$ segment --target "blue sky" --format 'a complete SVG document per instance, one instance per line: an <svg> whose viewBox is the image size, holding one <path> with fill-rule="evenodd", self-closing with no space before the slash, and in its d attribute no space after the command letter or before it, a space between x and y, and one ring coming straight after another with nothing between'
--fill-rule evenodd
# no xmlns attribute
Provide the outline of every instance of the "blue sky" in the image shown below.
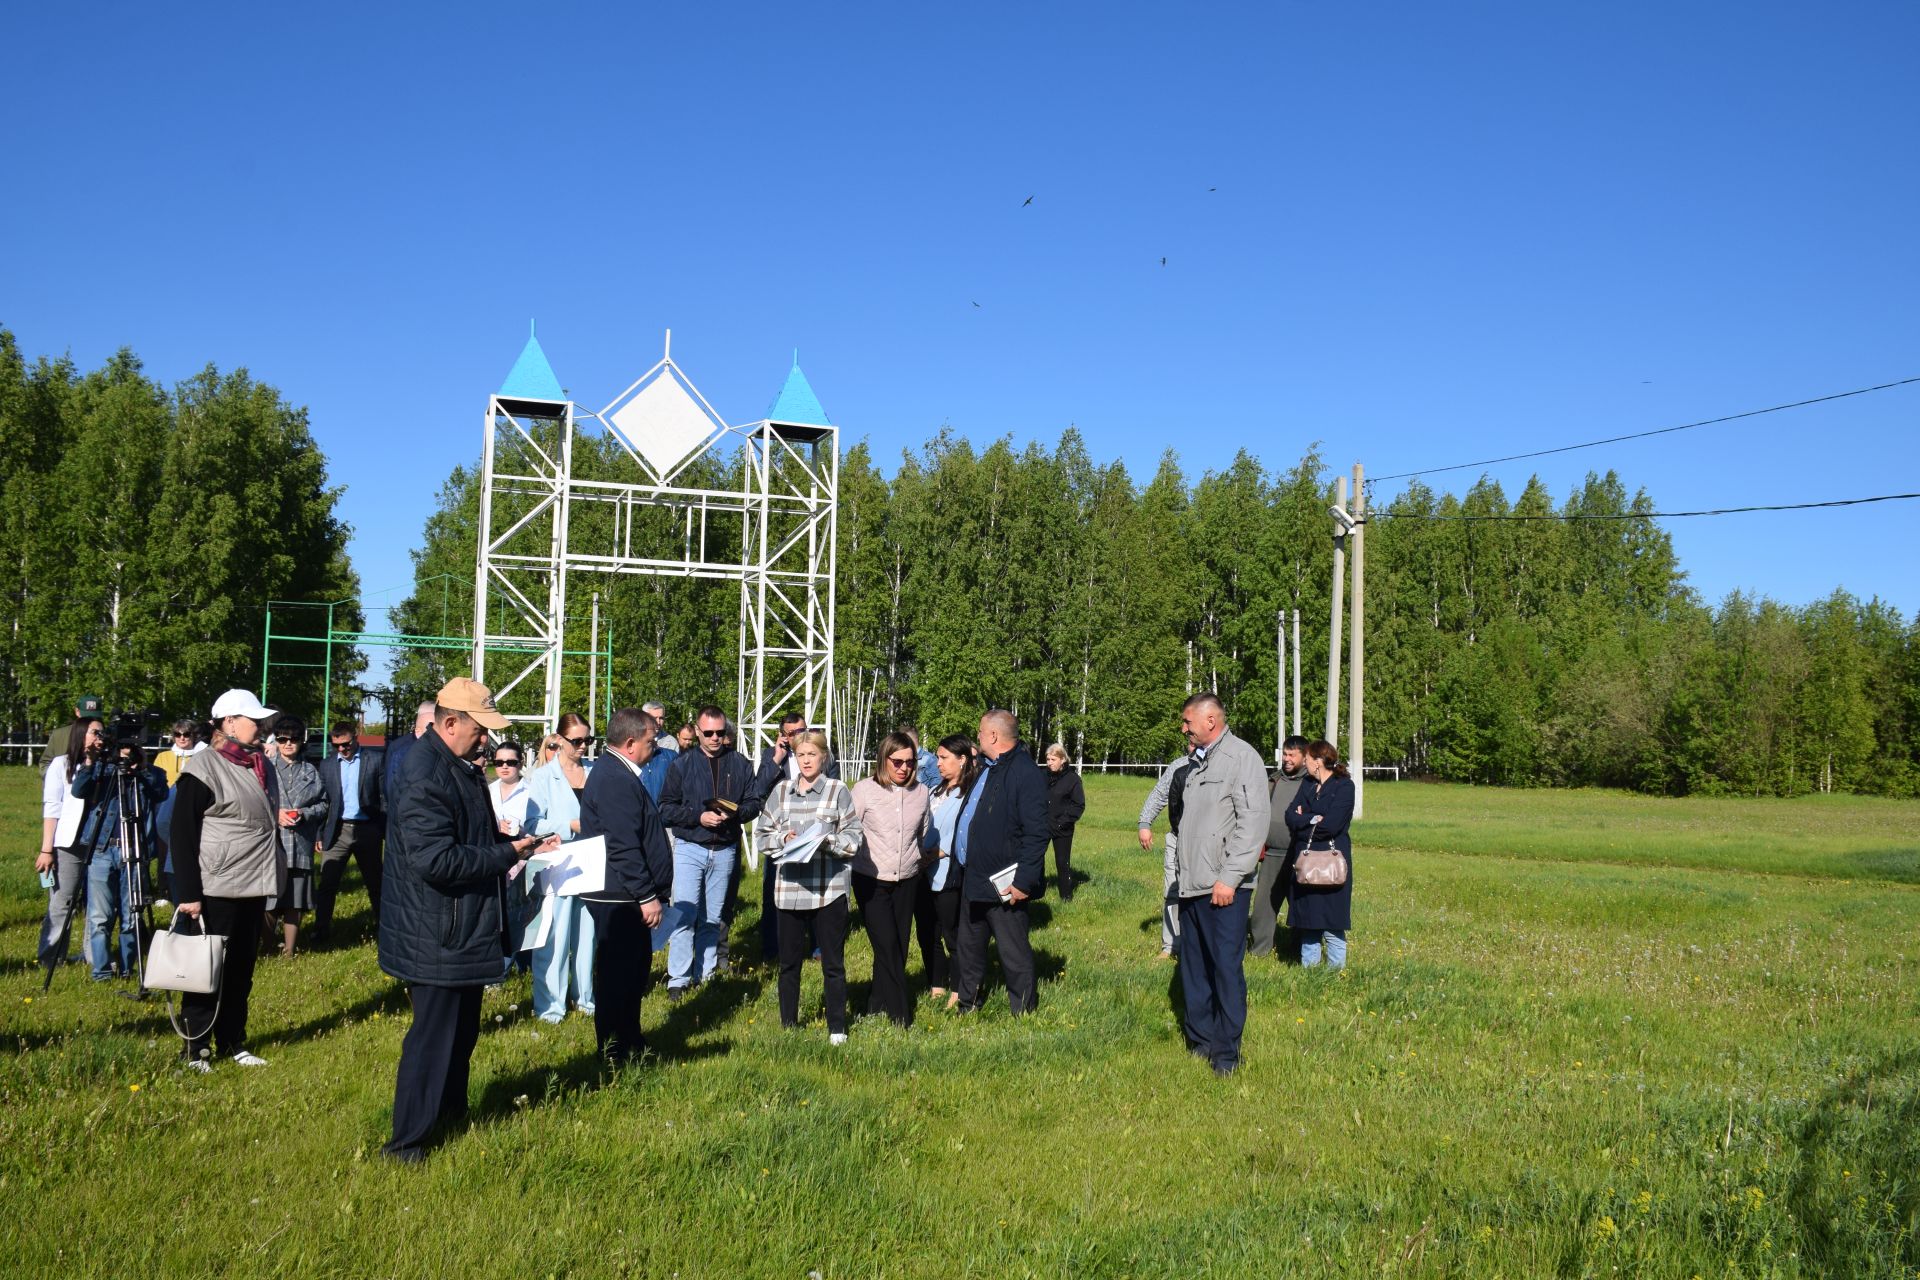
<svg viewBox="0 0 1920 1280"><path fill-rule="evenodd" d="M356 531L353 555L368 591L404 586L432 494L453 464L477 457L480 415L535 318L561 382L596 409L654 361L670 325L677 359L727 418L756 418L780 384L793 348L834 420L889 461L945 424L974 439L1054 440L1067 423L1143 477L1170 445L1196 475L1244 447L1280 467L1320 440L1331 462L1385 474L1693 420L1920 374L1919 6L1894 4L1208 6L574 6L337 8L34 6L11 16L5 86L14 185L0 212L0 317L30 354L69 352L86 368L127 344L168 382L207 363L246 367L307 407ZM1668 510L1920 490L1920 385L1813 409L1495 470L1514 495L1535 466L1559 496L1590 467L1614 467ZM1801 604L1840 586L1920 610L1919 502L1835 511L1671 522L1684 567L1710 600L1738 586Z"/></svg>

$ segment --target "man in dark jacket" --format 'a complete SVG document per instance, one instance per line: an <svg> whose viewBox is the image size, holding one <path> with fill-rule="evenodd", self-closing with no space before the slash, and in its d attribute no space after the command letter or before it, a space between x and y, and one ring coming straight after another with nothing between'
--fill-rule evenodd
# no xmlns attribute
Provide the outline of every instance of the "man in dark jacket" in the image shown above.
<svg viewBox="0 0 1920 1280"><path fill-rule="evenodd" d="M1285 739L1280 756L1280 770L1271 784L1271 822L1260 864L1250 915L1250 953L1261 957L1274 951L1280 905L1286 901L1291 875L1294 845L1285 820L1300 788L1309 781L1303 762L1308 740L1296 734ZM1295 959L1298 950L1289 945L1281 947L1282 959Z"/></svg>
<svg viewBox="0 0 1920 1280"><path fill-rule="evenodd" d="M329 732L330 753L317 764L328 804L318 837L319 872L315 889L315 917L311 937L318 941L330 931L336 899L348 856L353 857L368 892L371 912L377 924L381 900L382 852L386 818L385 752L360 748L357 724L343 720L332 725Z"/></svg>
<svg viewBox="0 0 1920 1280"><path fill-rule="evenodd" d="M716 970L728 883L740 854L742 826L757 817L766 796L751 764L731 746L727 717L715 706L706 706L697 717L698 750L682 754L669 769L660 800L660 812L668 827L673 849L672 903L677 914L669 945L668 975L669 1001L679 1000L693 985Z"/></svg>
<svg viewBox="0 0 1920 1280"><path fill-rule="evenodd" d="M1042 771L1018 740L1017 720L1010 712L994 709L980 720L978 743L985 768L964 797L956 826L954 857L963 870L955 962L959 1008L968 1012L979 1008L986 967L988 933L995 939L1013 1013L1031 1012L1038 998L1025 903L1042 895L1045 884L1044 856L1049 838L1047 788ZM1012 883L1003 891L991 878L1012 868Z"/></svg>
<svg viewBox="0 0 1920 1280"><path fill-rule="evenodd" d="M599 1049L615 1066L645 1051L638 1015L650 973L652 930L660 924L672 885L673 857L665 829L643 782L642 770L657 749L658 722L641 710L623 709L614 712L606 733L607 754L588 775L580 806L581 838L602 836L606 845L606 881L602 892L584 897L598 939L594 973L596 1035Z"/></svg>
<svg viewBox="0 0 1920 1280"><path fill-rule="evenodd" d="M466 1111L469 1062L477 1037L484 984L500 980L506 941L505 874L535 849L558 847L558 836L539 846L537 835L509 841L499 831L482 772L467 760L488 731L508 727L486 687L462 676L441 689L436 721L412 750L397 780L389 847L386 908L378 925L380 968L407 985L414 1012L397 1070L392 1139L382 1153L408 1163L423 1159L430 1134L438 1121L459 1119Z"/></svg>

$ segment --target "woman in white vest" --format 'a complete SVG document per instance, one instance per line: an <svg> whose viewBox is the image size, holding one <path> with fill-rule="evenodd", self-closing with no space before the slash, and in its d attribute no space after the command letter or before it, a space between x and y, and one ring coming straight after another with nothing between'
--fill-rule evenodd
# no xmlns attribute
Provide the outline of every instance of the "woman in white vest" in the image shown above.
<svg viewBox="0 0 1920 1280"><path fill-rule="evenodd" d="M280 856L277 777L262 755L263 723L277 716L250 693L236 688L221 695L212 706L212 720L225 737L217 747L190 757L176 787L169 842L179 911L198 920L205 932L226 937L224 967L216 993L183 995L181 1016L190 1036L183 1051L189 1069L209 1073L214 1050L242 1066L261 1067L267 1064L245 1047L248 1004L267 900L277 892Z"/></svg>

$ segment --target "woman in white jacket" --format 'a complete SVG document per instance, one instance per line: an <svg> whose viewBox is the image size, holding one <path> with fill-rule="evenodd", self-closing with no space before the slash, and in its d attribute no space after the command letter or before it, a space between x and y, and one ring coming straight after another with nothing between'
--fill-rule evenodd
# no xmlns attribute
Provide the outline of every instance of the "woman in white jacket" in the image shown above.
<svg viewBox="0 0 1920 1280"><path fill-rule="evenodd" d="M79 906L87 872L87 853L75 846L87 802L71 794L72 777L91 750L97 752L104 748L104 728L98 720L77 720L68 728L65 748L49 762L43 780L43 833L34 867L50 893L38 949L39 964L49 970L67 958L71 920Z"/></svg>

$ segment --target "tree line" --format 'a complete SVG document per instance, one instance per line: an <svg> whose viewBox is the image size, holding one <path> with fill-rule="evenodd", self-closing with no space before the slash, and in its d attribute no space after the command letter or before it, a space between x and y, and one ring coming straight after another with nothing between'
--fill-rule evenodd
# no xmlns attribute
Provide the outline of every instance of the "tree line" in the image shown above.
<svg viewBox="0 0 1920 1280"><path fill-rule="evenodd" d="M335 512L341 490L328 484L325 459L310 434L306 413L243 369L223 373L211 364L169 390L149 377L132 351L124 349L85 373L69 357L25 359L12 332L0 327L0 720L10 741L35 740L69 718L77 697L99 695L111 708L150 709L168 716L205 711L222 689L259 686L265 600L350 597L359 591L346 551L348 529ZM282 706L318 714L318 673L275 671L273 697ZM364 664L343 653L335 678L337 698ZM341 612L346 626L358 626L357 606Z"/></svg>
<svg viewBox="0 0 1920 1280"><path fill-rule="evenodd" d="M1596 473L1557 501L1536 476L1513 499L1486 477L1458 496L1415 484L1371 514L1367 539L1367 758L1438 778L1513 785L1611 785L1664 794L1920 793L1920 620L1842 592L1800 608L1739 592L1710 605L1689 588L1648 494ZM966 728L987 705L1014 709L1033 741L1060 741L1089 761L1163 761L1178 752L1177 706L1189 690L1218 690L1240 734L1268 750L1274 744L1277 612L1300 609L1305 723L1323 725L1332 547L1329 469L1317 446L1276 472L1243 450L1226 468L1190 478L1170 451L1142 483L1120 461L1098 462L1071 428L1050 449L998 440L981 449L944 430L884 475L863 441L844 452L840 482L836 656L838 668L879 673L878 725L909 719L931 734ZM588 648L585 594L597 589L615 649L613 696L623 703L658 697L680 712L707 700L734 704L738 587L696 580L574 576L568 647ZM449 613L464 632L471 587L447 610L447 583L471 581L479 474L457 466L442 489L415 560L418 590L394 615L399 630L440 635ZM460 653L413 651L400 658L395 678L425 688L466 667ZM577 474L610 478L628 464L612 441L582 434L574 447ZM670 554L682 531L669 514L634 529L634 554ZM714 455L696 463L692 484L738 476L738 459ZM606 515L575 509L573 540L601 537ZM1457 520L1506 514L1627 518L1509 522ZM585 668L576 663L565 684L571 704L586 705Z"/></svg>

